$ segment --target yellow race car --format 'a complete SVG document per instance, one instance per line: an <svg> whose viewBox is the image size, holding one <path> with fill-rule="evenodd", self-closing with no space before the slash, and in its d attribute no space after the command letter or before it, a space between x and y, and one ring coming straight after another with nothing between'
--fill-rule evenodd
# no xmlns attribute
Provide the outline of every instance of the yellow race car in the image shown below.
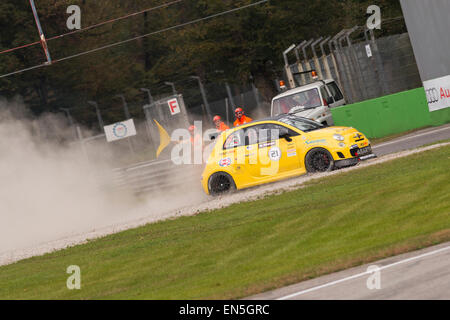
<svg viewBox="0 0 450 320"><path fill-rule="evenodd" d="M278 116L249 123L226 131L216 138L215 144L210 154L205 168L202 175L202 187L207 194L218 195L236 189L242 189L304 174L308 172L322 172L344 167L355 165L360 161L376 157L372 152L370 142L365 135L350 127L326 127L312 120L288 114Z"/></svg>

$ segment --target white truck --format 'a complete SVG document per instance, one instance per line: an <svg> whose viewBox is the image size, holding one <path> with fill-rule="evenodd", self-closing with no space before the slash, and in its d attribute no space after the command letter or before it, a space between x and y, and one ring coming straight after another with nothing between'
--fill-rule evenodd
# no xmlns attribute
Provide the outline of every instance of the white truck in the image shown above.
<svg viewBox="0 0 450 320"><path fill-rule="evenodd" d="M330 126L334 125L334 123L330 109L331 108L347 104L346 103L343 94L336 82L332 79L328 79L324 80L318 80L309 84L294 88L286 91L274 97L271 104L271 116L274 116L285 113L289 113L308 118L325 125Z"/></svg>

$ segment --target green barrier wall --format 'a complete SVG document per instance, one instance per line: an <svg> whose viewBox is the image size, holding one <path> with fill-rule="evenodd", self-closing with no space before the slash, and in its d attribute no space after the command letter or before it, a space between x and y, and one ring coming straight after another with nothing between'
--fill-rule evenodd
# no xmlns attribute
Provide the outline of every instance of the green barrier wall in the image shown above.
<svg viewBox="0 0 450 320"><path fill-rule="evenodd" d="M438 126L450 122L450 108L429 112L424 89L419 88L390 95L353 104L331 109L335 125L340 126L350 126L359 130L370 138L378 138L410 130L427 126Z"/></svg>

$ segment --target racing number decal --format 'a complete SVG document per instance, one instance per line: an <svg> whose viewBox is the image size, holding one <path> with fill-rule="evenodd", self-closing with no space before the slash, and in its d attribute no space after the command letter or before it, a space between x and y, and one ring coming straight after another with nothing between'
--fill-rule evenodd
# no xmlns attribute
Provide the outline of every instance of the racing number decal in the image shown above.
<svg viewBox="0 0 450 320"><path fill-rule="evenodd" d="M273 161L279 161L281 157L281 150L277 147L272 147L269 151L269 158Z"/></svg>

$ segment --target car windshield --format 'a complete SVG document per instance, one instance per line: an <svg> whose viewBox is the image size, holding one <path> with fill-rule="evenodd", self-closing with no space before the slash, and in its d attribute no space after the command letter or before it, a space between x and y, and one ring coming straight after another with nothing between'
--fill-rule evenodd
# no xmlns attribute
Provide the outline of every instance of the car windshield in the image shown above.
<svg viewBox="0 0 450 320"><path fill-rule="evenodd" d="M291 109L295 107L302 106L306 108L315 108L321 105L321 101L317 87L309 90L300 92L287 96L276 99L273 103L273 116L285 113L289 113Z"/></svg>
<svg viewBox="0 0 450 320"><path fill-rule="evenodd" d="M321 129L325 127L321 124L317 122L304 118L293 116L287 116L280 119L278 120L281 122L285 123L294 127L304 132L308 132Z"/></svg>

